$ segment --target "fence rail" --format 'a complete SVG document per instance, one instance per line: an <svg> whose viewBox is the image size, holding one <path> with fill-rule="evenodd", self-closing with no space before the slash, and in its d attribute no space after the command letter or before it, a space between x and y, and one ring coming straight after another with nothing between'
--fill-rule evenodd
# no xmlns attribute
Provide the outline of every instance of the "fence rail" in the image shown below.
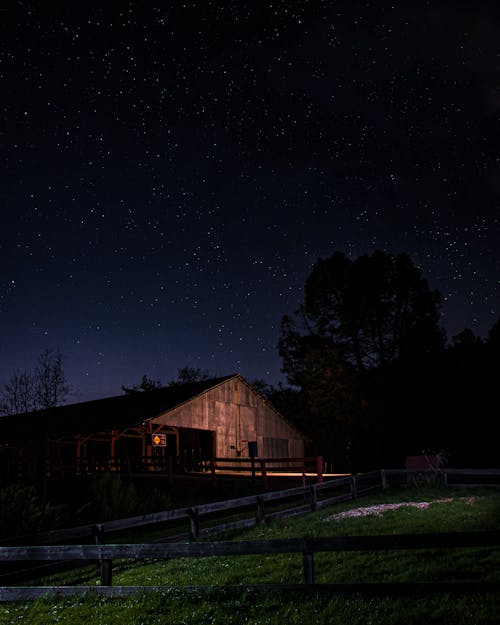
<svg viewBox="0 0 500 625"><path fill-rule="evenodd" d="M117 473L126 477L165 477L172 483L178 474L210 474L215 486L217 475L226 472L241 474L246 473L254 479L259 475L267 489L267 477L277 473L293 473L306 474L317 477L321 481L324 465L323 458L318 456L290 458L216 457L159 455L121 456L97 455L90 458L75 459L71 461L50 457L45 460L44 472L46 478L72 478L97 476L109 473ZM0 483L12 484L14 475L18 481L36 473L37 467L33 461L26 462L22 458L7 461L0 471Z"/></svg>
<svg viewBox="0 0 500 625"><path fill-rule="evenodd" d="M123 531L169 523L186 523L187 534L191 539L203 535L233 530L261 523L267 518L280 518L300 514L330 505L352 499L372 491L381 489L383 482L381 471L375 471L358 476L350 476L332 479L310 485L277 491L270 491L255 495L142 515L95 524L89 524L71 528L39 533L34 536L27 536L0 540L0 545L12 544L14 540L18 543L55 544L95 538L97 529L101 537ZM221 524L220 519L221 513L233 514L247 512L248 518ZM267 506L282 501L291 504L282 510L268 511ZM218 517L216 525L210 526L203 525L210 517Z"/></svg>
<svg viewBox="0 0 500 625"><path fill-rule="evenodd" d="M11 546L22 544L39 546L74 543L78 541L99 543L110 542L116 533L153 528L160 537L150 541L156 546L162 543L189 539L194 540L201 536L209 536L251 527L273 518L283 518L306 513L321 508L357 498L377 490L385 489L394 484L411 484L407 470L376 470L368 473L334 478L325 477L324 481L301 487L277 491L264 492L257 495L148 514L96 524L90 524L26 536L0 540L0 545ZM444 478L439 476L439 483L450 486L461 485L467 480L466 486L485 485L500 485L500 469L446 469ZM43 569L16 571L11 566L3 565L0 558L0 580L9 583L16 579L32 578L70 566L67 561L43 565ZM52 571L46 569L51 566Z"/></svg>
<svg viewBox="0 0 500 625"><path fill-rule="evenodd" d="M323 481L308 485L283 490L266 492L256 495L147 514L95 524L87 524L75 527L39 533L33 536L0 539L0 545L17 544L22 541L26 544L58 544L90 539L94 540L97 530L103 536L160 524L181 523L186 525L186 535L190 538L248 527L261 523L267 518L281 518L305 513L321 508L350 500L393 485L410 483L410 473L403 469L382 469L361 474L335 478L325 477ZM449 486L500 486L500 469L442 469L437 474L427 475L428 479L436 479L441 484ZM220 513L232 514L248 512L248 518L221 524ZM274 511L268 509L273 502L289 502L289 507ZM211 527L206 525L210 517L219 517L215 525Z"/></svg>
<svg viewBox="0 0 500 625"><path fill-rule="evenodd" d="M321 592L363 591L400 592L414 591L418 587L429 590L481 590L500 591L500 582L479 582L455 584L449 583L409 583L386 584L382 583L336 584L316 585L314 579L314 554L320 552L401 550L466 548L500 546L500 531L478 532L353 536L339 536L323 538L303 538L245 541L198 542L192 543L99 545L8 547L0 548L0 561L70 560L75 561L101 561L101 572L100 587L79 586L29 587L0 587L0 601L24 600L37 598L42 595L66 595L87 592L102 593L104 588L109 588L105 593L109 596L121 596L134 592L163 589L174 590L167 586L116 587L112 591L112 560L133 560L213 557L302 553L302 566L303 586L317 588ZM301 585L279 584L277 588L283 590L299 590ZM271 587L255 585L252 590L265 590ZM203 590L203 587L188 587L192 590ZM185 590L181 586L177 590Z"/></svg>

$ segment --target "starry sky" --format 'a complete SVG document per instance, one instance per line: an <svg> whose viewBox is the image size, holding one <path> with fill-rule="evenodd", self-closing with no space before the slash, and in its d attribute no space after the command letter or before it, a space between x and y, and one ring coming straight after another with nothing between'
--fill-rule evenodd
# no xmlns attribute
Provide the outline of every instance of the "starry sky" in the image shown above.
<svg viewBox="0 0 500 625"><path fill-rule="evenodd" d="M218 376L238 372L250 380L260 378L273 385L284 378L276 346L281 316L295 311L302 297L304 281L317 259L341 250L353 258L377 250L408 253L433 288L443 294L442 324L450 338L466 327L485 337L500 312L500 8L486 2L371 2L310 0L149 2L25 2L4 2L0 8L0 382L6 382L14 369L31 370L42 349L60 349L75 402L121 393L121 386L138 382L144 373L168 382L182 366L200 367Z"/></svg>

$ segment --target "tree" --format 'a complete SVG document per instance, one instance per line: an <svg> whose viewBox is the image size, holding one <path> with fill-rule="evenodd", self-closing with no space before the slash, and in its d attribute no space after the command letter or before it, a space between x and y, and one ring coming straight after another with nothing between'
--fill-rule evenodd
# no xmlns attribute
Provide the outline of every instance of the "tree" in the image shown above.
<svg viewBox="0 0 500 625"><path fill-rule="evenodd" d="M208 371L192 367L186 366L178 369L177 377L168 382L165 386L172 386L203 381L214 377ZM122 390L127 394L150 391L162 388L164 386L159 379L153 379L144 374L140 383L130 387L122 386Z"/></svg>
<svg viewBox="0 0 500 625"><path fill-rule="evenodd" d="M406 254L391 255L377 250L370 256L366 255L353 260L338 252L326 259L318 260L306 281L303 303L293 316L285 316L282 321L278 348L289 383L301 389L306 397L310 426L319 445L334 450L344 466L353 464L357 448L366 447L372 425L381 416L390 424L390 414L396 414L399 409L394 398L382 397L377 391L377 387L388 389L396 371L404 365L409 375L412 367L444 349L445 336L438 324L440 296L431 289Z"/></svg>
<svg viewBox="0 0 500 625"><path fill-rule="evenodd" d="M149 378L145 373L142 377L141 383L139 385L135 385L131 387L122 386L122 390L127 394L130 394L140 392L145 392L158 389L162 387L161 383L159 379L153 380L155 379Z"/></svg>
<svg viewBox="0 0 500 625"><path fill-rule="evenodd" d="M34 374L34 386L35 404L38 409L47 409L60 405L65 402L70 393L70 389L65 376L62 365L63 357L60 352L47 349L40 354Z"/></svg>
<svg viewBox="0 0 500 625"><path fill-rule="evenodd" d="M1 392L0 409L0 413L5 414L18 414L35 410L34 393L34 382L32 374L15 369L8 382L3 387Z"/></svg>
<svg viewBox="0 0 500 625"><path fill-rule="evenodd" d="M0 390L0 411L4 414L14 414L51 408L63 404L67 399L71 391L66 379L62 364L63 358L62 354L58 351L46 349L39 356L33 373L16 370L8 381Z"/></svg>
<svg viewBox="0 0 500 625"><path fill-rule="evenodd" d="M202 370L201 368L197 367L184 366L184 367L178 369L178 373L177 378L170 381L169 386L180 384L184 384L204 381L209 379L213 376L206 370Z"/></svg>
<svg viewBox="0 0 500 625"><path fill-rule="evenodd" d="M371 256L362 256L353 261L339 252L326 259L318 260L306 281L304 302L296 314L300 324L299 331L301 335L317 336L329 340L342 358L360 372L420 353L427 353L444 346L444 332L438 327L440 298L437 291L431 291L419 271L406 254L393 255L376 250ZM284 368L289 374L292 363L287 360L287 345L290 341L290 333L297 322L286 316L283 321L280 342L280 352L284 356Z"/></svg>

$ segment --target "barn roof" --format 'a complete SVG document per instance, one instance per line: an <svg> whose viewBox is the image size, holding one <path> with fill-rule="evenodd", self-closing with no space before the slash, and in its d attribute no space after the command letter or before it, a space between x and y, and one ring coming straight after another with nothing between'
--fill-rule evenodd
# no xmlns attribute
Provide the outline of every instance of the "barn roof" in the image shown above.
<svg viewBox="0 0 500 625"><path fill-rule="evenodd" d="M50 409L0 417L0 444L24 439L30 440L46 436L54 438L78 434L85 435L93 433L138 426L187 402L232 378L237 378L247 385L283 419L301 438L305 438L303 434L281 414L277 412L273 405L239 374L233 374L228 376L212 378L198 382L172 385L149 391L126 394L96 400L65 405Z"/></svg>
<svg viewBox="0 0 500 625"><path fill-rule="evenodd" d="M65 405L50 409L0 417L0 443L22 438L32 439L44 435L55 437L78 433L82 434L136 426L171 409L236 376L231 375L185 384L175 384L150 391L127 394L85 402Z"/></svg>

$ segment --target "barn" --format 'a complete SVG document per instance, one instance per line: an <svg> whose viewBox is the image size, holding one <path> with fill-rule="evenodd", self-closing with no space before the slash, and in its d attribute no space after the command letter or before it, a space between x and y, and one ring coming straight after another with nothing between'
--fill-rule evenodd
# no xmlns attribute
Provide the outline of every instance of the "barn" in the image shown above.
<svg viewBox="0 0 500 625"><path fill-rule="evenodd" d="M135 472L153 471L172 463L199 468L212 457L226 458L299 458L304 456L305 437L293 426L249 383L239 374L184 384L176 384L158 389L62 406L53 409L0 418L0 482L4 484L19 481L31 481L44 470L52 477L94 473L108 470Z"/></svg>

